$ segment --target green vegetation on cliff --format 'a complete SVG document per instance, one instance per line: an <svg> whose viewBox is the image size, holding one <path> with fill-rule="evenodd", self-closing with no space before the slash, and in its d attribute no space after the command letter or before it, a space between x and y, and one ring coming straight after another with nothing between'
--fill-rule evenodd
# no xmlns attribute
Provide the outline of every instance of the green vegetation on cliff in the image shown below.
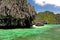
<svg viewBox="0 0 60 40"><path fill-rule="evenodd" d="M60 14L56 14L56 18L57 18L59 25L60 23Z"/></svg>
<svg viewBox="0 0 60 40"><path fill-rule="evenodd" d="M46 12L39 12L36 17L36 19L43 20L41 21L47 20L49 24L55 24L60 23L60 14L53 14L55 13L48 11L44 11Z"/></svg>

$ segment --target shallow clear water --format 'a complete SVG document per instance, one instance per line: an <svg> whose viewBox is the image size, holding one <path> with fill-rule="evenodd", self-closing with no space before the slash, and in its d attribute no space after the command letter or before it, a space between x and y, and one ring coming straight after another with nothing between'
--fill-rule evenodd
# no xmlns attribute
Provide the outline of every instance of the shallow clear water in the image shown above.
<svg viewBox="0 0 60 40"><path fill-rule="evenodd" d="M43 26L48 27L53 27L60 26L60 24L46 24Z"/></svg>
<svg viewBox="0 0 60 40"><path fill-rule="evenodd" d="M33 40L36 35L36 39L37 37L40 37L40 34L43 34L43 33L50 33L46 31L50 30L51 28L53 28L53 27L60 27L60 24L47 24L43 26L39 26L43 28L32 28L32 29L9 29L9 30L4 30L2 29L0 30L0 40L13 40L14 39L14 40L18 40L18 37L19 39L24 40L23 38L26 38L27 37L27 40L29 39L29 40ZM31 37L28 36L31 36ZM40 38L38 40L39 40ZM33 38L32 38L33 37ZM21 39L22 38L22 39ZM30 39L29 38L30 38Z"/></svg>

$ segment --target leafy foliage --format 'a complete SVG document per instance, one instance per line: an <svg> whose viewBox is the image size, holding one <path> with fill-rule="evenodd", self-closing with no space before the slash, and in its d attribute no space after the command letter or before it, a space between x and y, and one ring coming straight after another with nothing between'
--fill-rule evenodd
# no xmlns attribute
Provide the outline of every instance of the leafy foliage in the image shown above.
<svg viewBox="0 0 60 40"><path fill-rule="evenodd" d="M53 14L55 13L48 11L44 11L46 12L40 12L36 15L36 19L43 20L41 21L47 20L49 24L56 24L60 22L59 18L60 20L60 14Z"/></svg>
<svg viewBox="0 0 60 40"><path fill-rule="evenodd" d="M57 18L59 25L60 23L60 14L56 14L56 18Z"/></svg>

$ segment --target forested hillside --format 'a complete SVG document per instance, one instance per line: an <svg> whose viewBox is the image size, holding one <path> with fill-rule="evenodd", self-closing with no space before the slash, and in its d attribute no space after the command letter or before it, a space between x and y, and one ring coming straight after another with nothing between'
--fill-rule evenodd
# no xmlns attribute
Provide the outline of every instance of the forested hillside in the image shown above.
<svg viewBox="0 0 60 40"><path fill-rule="evenodd" d="M57 18L59 25L60 23L60 14L56 14L56 18Z"/></svg>
<svg viewBox="0 0 60 40"><path fill-rule="evenodd" d="M56 24L60 23L60 14L53 14L55 13L48 11L44 11L46 12L40 12L36 15L36 19L40 20L41 21L47 20L49 24Z"/></svg>

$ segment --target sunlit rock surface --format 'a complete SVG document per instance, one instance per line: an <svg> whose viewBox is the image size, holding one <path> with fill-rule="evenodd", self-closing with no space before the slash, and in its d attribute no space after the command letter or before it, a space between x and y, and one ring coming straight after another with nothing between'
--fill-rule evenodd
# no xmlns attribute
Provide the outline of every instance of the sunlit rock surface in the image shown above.
<svg viewBox="0 0 60 40"><path fill-rule="evenodd" d="M0 24L3 24L4 23L5 25L4 26L18 26L24 28L25 27L29 28L30 26L32 26L32 22L34 20L36 13L34 7L31 4L27 3L27 0L0 0ZM13 27L9 27L9 28L13 28ZM2 26L2 25L1 25ZM8 27L7 28L8 28ZM14 28L15 28L15 27ZM17 28L17 27L16 27Z"/></svg>

